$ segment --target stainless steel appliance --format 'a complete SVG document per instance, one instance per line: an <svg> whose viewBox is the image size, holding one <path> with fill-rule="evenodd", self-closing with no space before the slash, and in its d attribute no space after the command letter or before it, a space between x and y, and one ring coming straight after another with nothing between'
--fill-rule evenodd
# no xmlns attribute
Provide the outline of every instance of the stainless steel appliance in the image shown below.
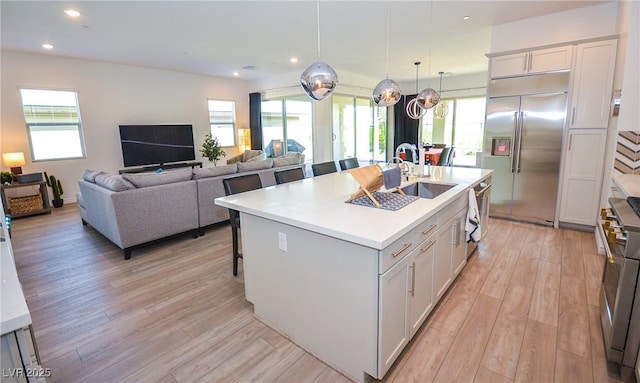
<svg viewBox="0 0 640 383"><path fill-rule="evenodd" d="M490 177L487 181L474 186L474 190L480 216L481 238L484 238L488 230L489 202L492 185ZM467 257L469 257L477 247L478 243L471 240L467 241Z"/></svg>
<svg viewBox="0 0 640 383"><path fill-rule="evenodd" d="M491 215L501 217L553 225L558 191L562 141L567 107L568 71L531 76L492 80L488 87L488 94L484 149L482 168L494 169L493 180L493 191L491 197Z"/></svg>
<svg viewBox="0 0 640 383"><path fill-rule="evenodd" d="M599 233L603 240L606 254L606 258L600 295L600 311L604 342L607 359L619 365L621 378L625 380L631 380L633 375L640 346L640 285L639 281L640 267L640 216L634 211L626 199L610 198L609 203L612 208L603 210L602 221L598 228Z"/></svg>

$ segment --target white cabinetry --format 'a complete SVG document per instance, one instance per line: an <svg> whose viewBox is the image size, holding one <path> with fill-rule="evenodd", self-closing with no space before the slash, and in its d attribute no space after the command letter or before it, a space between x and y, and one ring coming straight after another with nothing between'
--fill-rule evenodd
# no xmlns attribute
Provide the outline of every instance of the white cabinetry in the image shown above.
<svg viewBox="0 0 640 383"><path fill-rule="evenodd" d="M436 301L440 299L446 291L452 280L452 261L453 225L446 223L438 232L437 237L433 278L433 288L436 297Z"/></svg>
<svg viewBox="0 0 640 383"><path fill-rule="evenodd" d="M617 40L607 40L581 44L577 45L577 57L573 82L570 128L607 128L609 119L616 56Z"/></svg>
<svg viewBox="0 0 640 383"><path fill-rule="evenodd" d="M569 45L512 54L502 55L492 57L490 63L491 79L497 78L516 76L548 72L560 70L567 70L571 68L572 50L572 46Z"/></svg>
<svg viewBox="0 0 640 383"><path fill-rule="evenodd" d="M411 283L409 291L410 299L409 315L410 331L410 336L413 337L432 309L434 305L433 296L433 263L436 246L435 235L413 251L412 258L412 263L408 266L411 274L409 282Z"/></svg>
<svg viewBox="0 0 640 383"><path fill-rule="evenodd" d="M467 213L467 209L463 209L454 217L453 224L452 258L452 273L454 278L458 275L466 264L467 257L466 248L466 242L465 225Z"/></svg>
<svg viewBox="0 0 640 383"><path fill-rule="evenodd" d="M565 171L560 213L560 221L570 223L593 226L596 222L599 209L600 193L602 178L607 129L571 129L569 133L568 147L565 156Z"/></svg>

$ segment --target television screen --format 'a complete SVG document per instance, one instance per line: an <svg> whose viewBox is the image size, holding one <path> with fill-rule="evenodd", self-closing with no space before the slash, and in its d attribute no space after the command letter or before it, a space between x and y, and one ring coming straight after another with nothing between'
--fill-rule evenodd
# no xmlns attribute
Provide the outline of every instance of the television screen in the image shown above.
<svg viewBox="0 0 640 383"><path fill-rule="evenodd" d="M120 125L119 128L124 164L125 167L147 165L163 164L184 161L191 161L195 160L194 142L192 125Z"/></svg>

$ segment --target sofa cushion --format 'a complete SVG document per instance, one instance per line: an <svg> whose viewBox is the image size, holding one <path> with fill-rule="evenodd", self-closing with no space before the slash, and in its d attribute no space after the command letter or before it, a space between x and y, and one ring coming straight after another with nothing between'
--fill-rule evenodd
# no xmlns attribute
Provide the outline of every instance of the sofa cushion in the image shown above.
<svg viewBox="0 0 640 383"><path fill-rule="evenodd" d="M140 188L160 185L191 180L192 176L192 170L189 168L185 169L181 169L177 170L165 171L158 173L147 173L127 174L123 174L124 179L132 183L135 187Z"/></svg>
<svg viewBox="0 0 640 383"><path fill-rule="evenodd" d="M295 153L295 155L294 156L292 152L292 155L288 155L274 158L274 162L273 166L275 167L279 167L299 164L302 163L301 157L301 153Z"/></svg>
<svg viewBox="0 0 640 383"><path fill-rule="evenodd" d="M267 159L267 157L266 153L262 153L254 157L250 158L244 162L251 162L262 161Z"/></svg>
<svg viewBox="0 0 640 383"><path fill-rule="evenodd" d="M89 170L85 170L83 174L83 179L88 182L95 183L95 179L97 175L104 174L104 172L100 171Z"/></svg>
<svg viewBox="0 0 640 383"><path fill-rule="evenodd" d="M242 172L259 170L271 168L273 165L273 159L269 158L268 159L260 161L241 163L237 163L238 169L238 173Z"/></svg>
<svg viewBox="0 0 640 383"><path fill-rule="evenodd" d="M242 156L242 162L246 162L253 158L254 157L261 155L263 152L262 150L245 150L245 151Z"/></svg>
<svg viewBox="0 0 640 383"><path fill-rule="evenodd" d="M116 175L105 173L101 173L95 177L95 183L98 185L113 191L122 191L131 189L135 189L135 186L131 183L123 178L124 177L120 175Z"/></svg>
<svg viewBox="0 0 640 383"><path fill-rule="evenodd" d="M198 179L218 176L232 174L237 172L238 167L236 163L231 164L222 166L217 166L206 168L198 168L193 171L193 179Z"/></svg>

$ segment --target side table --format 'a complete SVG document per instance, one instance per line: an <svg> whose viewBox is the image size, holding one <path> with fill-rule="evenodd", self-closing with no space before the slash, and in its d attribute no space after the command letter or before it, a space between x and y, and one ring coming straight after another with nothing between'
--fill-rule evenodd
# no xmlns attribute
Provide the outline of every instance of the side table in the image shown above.
<svg viewBox="0 0 640 383"><path fill-rule="evenodd" d="M12 218L27 216L38 214L43 214L50 213L51 209L49 201L48 190L47 186L46 181L37 181L39 182L19 183L15 183L8 185L0 185L0 194L4 208L10 213ZM16 214L11 212L11 207L7 200L6 193L7 190L12 189L26 187L33 187L35 186L39 187L39 191L42 202L43 208L38 210L20 213Z"/></svg>

